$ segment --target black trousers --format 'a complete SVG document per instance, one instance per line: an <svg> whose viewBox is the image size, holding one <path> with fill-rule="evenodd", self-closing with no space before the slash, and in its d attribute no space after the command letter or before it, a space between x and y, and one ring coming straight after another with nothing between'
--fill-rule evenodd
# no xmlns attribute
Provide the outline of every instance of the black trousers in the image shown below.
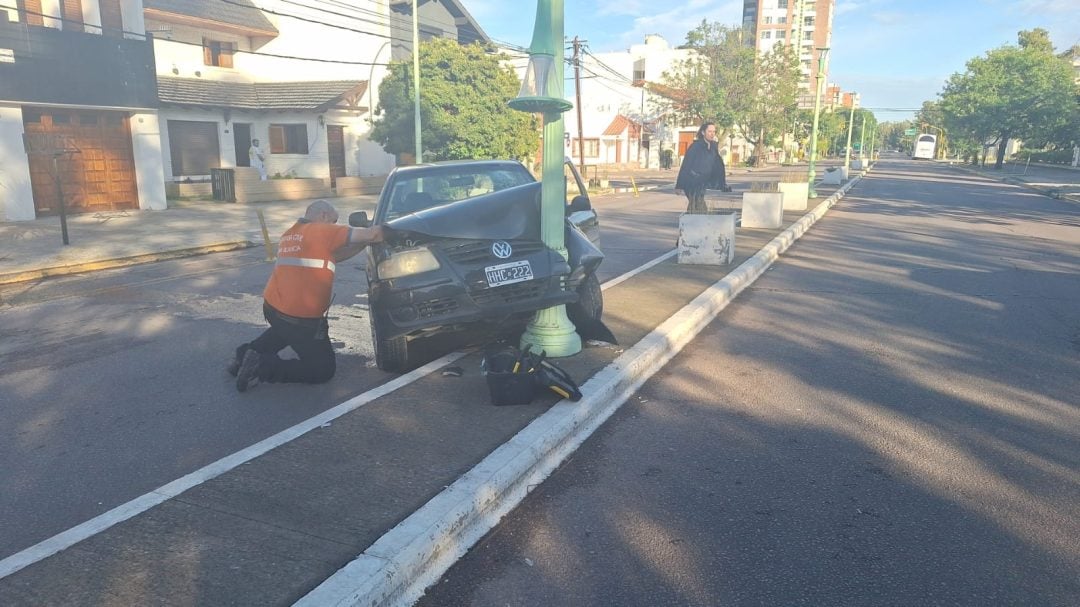
<svg viewBox="0 0 1080 607"><path fill-rule="evenodd" d="M708 212L708 208L705 202L705 188L693 190L686 190L685 194L688 200L687 213L694 214L704 214Z"/></svg>
<svg viewBox="0 0 1080 607"><path fill-rule="evenodd" d="M271 326L252 342L240 346L237 350L238 357L242 357L244 350L253 349L261 355L259 380L271 383L322 383L330 380L336 372L336 358L328 333L328 322L326 318L297 318L283 314L264 302L264 317ZM286 347L291 347L299 359L281 359L277 354Z"/></svg>

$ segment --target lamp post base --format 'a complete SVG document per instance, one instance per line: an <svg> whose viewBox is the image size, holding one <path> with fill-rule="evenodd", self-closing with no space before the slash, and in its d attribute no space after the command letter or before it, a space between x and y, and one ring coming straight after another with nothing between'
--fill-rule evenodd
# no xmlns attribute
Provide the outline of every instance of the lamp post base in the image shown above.
<svg viewBox="0 0 1080 607"><path fill-rule="evenodd" d="M556 358L571 356L578 353L582 350L581 338L577 333L575 327L566 314L564 304L554 307L540 310L530 322L520 340L520 347L530 346L533 352L545 351L548 357Z"/></svg>

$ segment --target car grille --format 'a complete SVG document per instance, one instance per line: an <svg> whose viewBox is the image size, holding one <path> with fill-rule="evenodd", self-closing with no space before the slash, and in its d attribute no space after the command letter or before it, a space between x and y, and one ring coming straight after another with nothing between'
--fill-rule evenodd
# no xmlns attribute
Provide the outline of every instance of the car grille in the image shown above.
<svg viewBox="0 0 1080 607"><path fill-rule="evenodd" d="M464 241L444 247L444 251L453 262L461 264L469 264L482 263L490 261L504 261L494 256L491 250L493 241L487 240L478 240L474 241ZM542 242L519 240L508 241L512 248L513 252L510 259L520 258L543 250L544 246Z"/></svg>
<svg viewBox="0 0 1080 607"><path fill-rule="evenodd" d="M544 293L547 280L531 280L524 282L474 291L469 294L477 304L482 306L487 305L510 304L528 300L540 298Z"/></svg>
<svg viewBox="0 0 1080 607"><path fill-rule="evenodd" d="M417 308L420 318L430 318L440 316L454 312L458 307L458 302L452 298L441 298L418 303Z"/></svg>

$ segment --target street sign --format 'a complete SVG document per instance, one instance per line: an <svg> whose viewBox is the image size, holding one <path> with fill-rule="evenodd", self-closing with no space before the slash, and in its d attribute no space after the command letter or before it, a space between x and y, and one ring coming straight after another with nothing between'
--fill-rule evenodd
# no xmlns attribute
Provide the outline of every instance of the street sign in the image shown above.
<svg viewBox="0 0 1080 607"><path fill-rule="evenodd" d="M917 132L915 128L910 128L905 130L904 134L906 135L904 136L914 136Z"/></svg>

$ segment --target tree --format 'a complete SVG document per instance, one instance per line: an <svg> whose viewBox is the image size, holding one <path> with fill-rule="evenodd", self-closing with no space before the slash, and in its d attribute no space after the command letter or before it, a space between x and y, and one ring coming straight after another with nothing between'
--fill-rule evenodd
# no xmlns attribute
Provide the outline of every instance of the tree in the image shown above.
<svg viewBox="0 0 1080 607"><path fill-rule="evenodd" d="M670 108L680 120L699 122L710 119L727 132L737 127L745 139L754 145L757 163L763 162L765 146L774 142L786 129L790 128L796 116L798 65L793 49L784 43L759 56L753 46L746 43L749 31L737 26L728 26L703 20L699 26L688 33L685 47L695 51L692 58L678 63L664 75L663 84L652 89L668 97Z"/></svg>
<svg viewBox="0 0 1080 607"><path fill-rule="evenodd" d="M680 121L699 123L710 119L726 132L734 126L739 107L749 95L747 85L754 68L754 49L744 43L745 31L741 28L703 21L697 28L688 32L685 47L694 50L693 55L688 60L676 62L670 71L664 73L660 86L653 85L650 89L666 98L667 107Z"/></svg>
<svg viewBox="0 0 1080 607"><path fill-rule="evenodd" d="M490 54L479 44L463 45L448 39L437 38L420 44L420 75L422 140L424 161L443 160L497 158L525 159L537 150L538 135L535 116L510 109L506 103L517 95L520 83L513 70L500 64L500 56ZM414 107L412 65L410 60L390 63L389 73L380 85L377 112L381 117L374 123L371 138L391 154L413 153L415 149Z"/></svg>
<svg viewBox="0 0 1080 607"><path fill-rule="evenodd" d="M788 129L797 113L798 75L798 61L791 47L785 44L777 44L769 51L760 56L748 88L747 103L736 106L735 120L747 141L754 145L756 165L763 164L766 145L775 143L779 136Z"/></svg>
<svg viewBox="0 0 1080 607"><path fill-rule="evenodd" d="M972 140L997 145L996 169L1003 165L1007 142L1014 137L1034 141L1051 141L1061 129L1066 128L1076 111L1077 97L1073 69L1068 61L1055 55L1046 30L1037 29L1018 33L1018 46L1004 46L990 51L983 57L974 58L967 63L965 72L956 74L949 79L941 96L941 109L948 123Z"/></svg>

